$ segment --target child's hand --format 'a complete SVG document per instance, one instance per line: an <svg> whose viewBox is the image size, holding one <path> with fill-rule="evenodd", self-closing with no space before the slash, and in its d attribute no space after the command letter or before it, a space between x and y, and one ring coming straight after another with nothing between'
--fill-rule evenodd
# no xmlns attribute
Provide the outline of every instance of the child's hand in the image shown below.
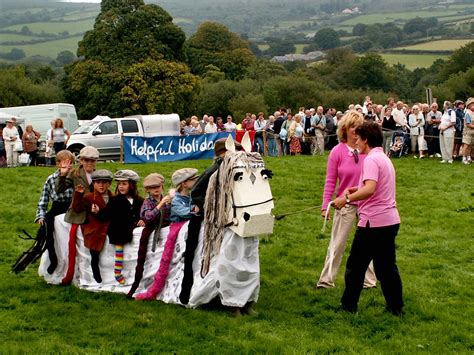
<svg viewBox="0 0 474 355"><path fill-rule="evenodd" d="M72 165L72 163L70 159L66 159L68 160L61 161L60 164L59 168L61 176L65 176L66 175L70 172Z"/></svg>
<svg viewBox="0 0 474 355"><path fill-rule="evenodd" d="M164 204L170 204L172 200L172 197L169 195L165 195L167 196L164 196L161 202Z"/></svg>
<svg viewBox="0 0 474 355"><path fill-rule="evenodd" d="M192 210L192 212L197 213L199 213L200 210L198 206L195 205Z"/></svg>
<svg viewBox="0 0 474 355"><path fill-rule="evenodd" d="M76 184L75 191L82 194L83 192L84 194L85 188L80 184L78 184L77 186Z"/></svg>
<svg viewBox="0 0 474 355"><path fill-rule="evenodd" d="M100 210L97 204L92 204L91 208L91 212L95 214L97 214L99 211Z"/></svg>
<svg viewBox="0 0 474 355"><path fill-rule="evenodd" d="M138 227L144 227L145 226L145 222L143 220L139 220L137 224Z"/></svg>

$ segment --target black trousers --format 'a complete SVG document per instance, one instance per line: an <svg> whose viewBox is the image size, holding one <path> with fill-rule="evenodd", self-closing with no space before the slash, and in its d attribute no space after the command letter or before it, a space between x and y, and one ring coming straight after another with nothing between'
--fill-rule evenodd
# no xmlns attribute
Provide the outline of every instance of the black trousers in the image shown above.
<svg viewBox="0 0 474 355"><path fill-rule="evenodd" d="M199 216L193 215L189 223L188 228L188 236L186 240L186 245L184 255L184 269L181 292L179 297L182 304L186 304L189 302L190 292L193 285L194 277L192 265L194 258L195 251L198 244L199 234L201 226L203 220L203 216Z"/></svg>
<svg viewBox="0 0 474 355"><path fill-rule="evenodd" d="M395 242L395 238L399 229L399 224L389 226L373 228L369 227L365 228L358 227L354 239L347 262L345 276L345 289L341 301L342 307L347 310L356 312L360 294L363 288L364 276L370 262L373 261L376 276L380 283L386 302L388 310L395 312L399 311L403 308L402 291L402 283L396 263Z"/></svg>
<svg viewBox="0 0 474 355"><path fill-rule="evenodd" d="M426 138L427 143L428 147L428 155L433 155L437 153L439 154L440 152L439 133L439 129L436 127L429 127L425 133L426 134L424 135L431 136Z"/></svg>
<svg viewBox="0 0 474 355"><path fill-rule="evenodd" d="M57 265L57 256L55 250L53 231L54 231L54 219L56 216L67 212L68 208L69 208L70 202L53 202L50 210L46 213L45 218L47 229L46 243L46 247L48 251L50 262L50 266L47 271L51 274L53 273Z"/></svg>

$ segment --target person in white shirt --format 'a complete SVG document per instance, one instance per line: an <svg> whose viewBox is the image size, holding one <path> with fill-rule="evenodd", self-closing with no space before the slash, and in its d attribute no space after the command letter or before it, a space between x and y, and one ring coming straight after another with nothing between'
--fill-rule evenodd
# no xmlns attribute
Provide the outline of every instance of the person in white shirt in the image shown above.
<svg viewBox="0 0 474 355"><path fill-rule="evenodd" d="M209 115L208 122L205 127L204 132L204 133L208 134L209 133L216 133L217 131L217 126L214 122L214 117Z"/></svg>
<svg viewBox="0 0 474 355"><path fill-rule="evenodd" d="M423 149L424 151L424 129L425 121L424 116L420 109L419 105L414 105L412 108L412 112L409 116L409 122L411 142L411 149L416 159L416 147L418 142L418 148L420 155L420 159L424 159Z"/></svg>
<svg viewBox="0 0 474 355"><path fill-rule="evenodd" d="M235 132L237 129L237 125L233 122L232 121L233 119L231 115L228 115L227 117L227 121L224 125L225 131L228 132Z"/></svg>
<svg viewBox="0 0 474 355"><path fill-rule="evenodd" d="M17 129L13 124L14 121L11 119L6 120L6 127L3 128L2 136L3 138L5 147L7 164L8 167L16 167L18 163L18 152L14 149L16 140L20 140L19 133Z"/></svg>
<svg viewBox="0 0 474 355"><path fill-rule="evenodd" d="M439 127L439 135L440 147L442 158L441 163L448 163L452 164L453 160L452 156L454 144L454 135L455 131L456 115L451 102L445 101L443 106L444 110Z"/></svg>
<svg viewBox="0 0 474 355"><path fill-rule="evenodd" d="M404 110L403 111L404 104L402 101L398 101L396 105L397 106L392 109L392 115L396 123L399 128L403 129L407 124L406 116Z"/></svg>
<svg viewBox="0 0 474 355"><path fill-rule="evenodd" d="M254 126L255 134L255 150L259 152L262 156L264 154L264 150L263 131L264 131L267 124L266 119L265 121L263 112L259 112L258 114L258 118L259 119L255 120Z"/></svg>

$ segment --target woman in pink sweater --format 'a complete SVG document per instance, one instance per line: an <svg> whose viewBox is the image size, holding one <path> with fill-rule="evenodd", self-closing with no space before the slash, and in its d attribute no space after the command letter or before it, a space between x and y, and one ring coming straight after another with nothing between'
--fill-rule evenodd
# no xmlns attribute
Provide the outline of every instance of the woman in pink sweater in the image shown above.
<svg viewBox="0 0 474 355"><path fill-rule="evenodd" d="M354 186L358 184L365 155L358 153L357 146L357 136L355 133L356 128L364 122L363 115L355 111L348 111L338 124L337 132L340 143L333 148L329 155L327 166L327 171L323 195L323 202L321 212L322 217L325 217L328 204L333 198L335 192L337 197L342 195L345 189ZM331 288L335 287L335 279L340 266L345 249L348 236L351 231L357 216L357 204L348 204L344 207L335 211L331 234L331 238L324 266L317 284L316 288ZM370 264L365 276L364 285L365 288L371 288L376 286L376 279L372 264Z"/></svg>

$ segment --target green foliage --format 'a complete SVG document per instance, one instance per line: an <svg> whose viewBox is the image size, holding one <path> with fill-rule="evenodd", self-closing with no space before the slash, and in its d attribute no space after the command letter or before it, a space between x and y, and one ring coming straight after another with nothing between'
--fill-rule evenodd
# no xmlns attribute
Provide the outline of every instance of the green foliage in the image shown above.
<svg viewBox="0 0 474 355"><path fill-rule="evenodd" d="M449 79L445 81L441 84L437 85L432 88L433 92L433 96L437 98L439 102L446 100L453 102L457 99L462 98L467 98L473 96L474 81L474 65L467 70L467 71L452 75Z"/></svg>
<svg viewBox="0 0 474 355"><path fill-rule="evenodd" d="M434 17L425 18L416 17L408 20L403 27L403 31L408 34L419 33L426 36L430 29L436 28L438 25L438 19Z"/></svg>
<svg viewBox="0 0 474 355"><path fill-rule="evenodd" d="M24 67L17 66L3 69L0 69L0 107L19 106L45 103L50 102L62 102L62 96L57 85L52 80L51 82L52 77L44 77L43 80L38 80L28 77Z"/></svg>
<svg viewBox="0 0 474 355"><path fill-rule="evenodd" d="M61 66L66 66L64 65L70 64L76 59L75 54L70 51L67 50L59 52L56 58L56 62Z"/></svg>
<svg viewBox="0 0 474 355"><path fill-rule="evenodd" d="M392 87L393 82L389 72L387 64L379 54L375 53L367 53L366 55L359 57L349 74L349 82L353 88L363 88L367 90L382 90L388 92Z"/></svg>
<svg viewBox="0 0 474 355"><path fill-rule="evenodd" d="M474 66L474 42L471 42L460 48L454 52L441 69L439 76L439 80L442 81L447 80L451 75L459 72L463 72Z"/></svg>
<svg viewBox="0 0 474 355"><path fill-rule="evenodd" d="M43 182L55 168L38 168L0 169L0 209L3 215L0 231L0 316L2 322L0 348L2 354L27 353L211 353L228 354L241 353L300 354L304 353L413 354L419 353L468 354L473 350L472 327L474 309L468 305L474 296L472 286L474 247L472 241L472 211L458 211L474 205L474 191L468 167L456 162L451 166L445 166L433 159L417 160L407 158L393 161L397 175L397 204L402 222L397 239L397 262L403 283L406 316L399 318L385 313L381 288L362 291L358 314L352 315L337 310L344 287L344 269L353 234L349 238L345 257L336 280L336 288L328 290L313 290L323 266L329 242L329 231L322 238L319 232L323 222L317 210L302 212L275 222L274 234L261 239L259 248L261 275L260 297L254 307L259 316L233 318L226 309L204 306L194 310L158 302L136 302L118 294L88 292L72 286L49 285L37 275L37 263L21 274L12 274L10 266L33 243L16 238L24 227L33 236L37 228L33 221ZM327 155L322 157L301 156L297 157L265 158L266 166L275 173L270 183L275 201L274 215L297 211L321 204ZM167 180L167 192L172 171L186 167L193 167L203 171L212 161L202 160L157 164L136 164L129 166L143 177L152 172L161 172ZM105 163L100 166L114 171L125 168L121 163ZM442 224L433 221L433 211L443 219Z"/></svg>
<svg viewBox="0 0 474 355"><path fill-rule="evenodd" d="M13 61L24 58L26 56L24 51L21 49L16 48L12 48L9 53L0 53L0 58L1 58Z"/></svg>
<svg viewBox="0 0 474 355"><path fill-rule="evenodd" d="M265 103L265 97L261 94L249 94L241 96L236 96L229 100L229 109L236 121L236 122L240 122L244 118L246 113L249 112L254 113L263 112L266 117L268 113L268 109Z"/></svg>
<svg viewBox="0 0 474 355"><path fill-rule="evenodd" d="M141 113L142 114L170 113L177 112L183 115L189 115L194 113L196 109L194 104L199 90L199 79L190 73L189 69L186 65L181 63L167 62L163 60L154 60L149 58L142 62L132 65L127 71L125 75L125 84L120 91L124 105L123 112L128 115Z"/></svg>
<svg viewBox="0 0 474 355"><path fill-rule="evenodd" d="M269 43L269 47L268 49L264 51L264 54L270 57L277 56L281 56L287 54L295 53L296 49L295 45L292 41L284 40L279 40L277 39L270 42Z"/></svg>
<svg viewBox="0 0 474 355"><path fill-rule="evenodd" d="M339 34L338 32L331 28L323 28L316 33L314 39L315 44L317 45L319 49L324 50L332 49L337 47L340 45L340 41Z"/></svg>
<svg viewBox="0 0 474 355"><path fill-rule="evenodd" d="M172 23L172 17L160 7L152 4L146 5L140 0L133 1L123 0L109 0L102 5L103 9L96 19L94 29L85 33L83 40L79 42L78 55L91 60L99 60L110 66L127 66L143 60L148 57L161 58L168 60L184 60L183 46L185 39L184 32L177 26Z"/></svg>
<svg viewBox="0 0 474 355"><path fill-rule="evenodd" d="M352 30L352 34L355 36L361 36L365 35L366 30L367 26L366 24L359 23L355 25Z"/></svg>
<svg viewBox="0 0 474 355"><path fill-rule="evenodd" d="M227 79L239 79L243 77L247 68L255 62L255 57L249 47L248 43L235 34L229 31L226 26L217 23L209 22L205 22L200 25L195 34L188 39L187 44L187 51L188 63L194 73L200 75L205 75L207 65L212 65L216 67L225 74Z"/></svg>

